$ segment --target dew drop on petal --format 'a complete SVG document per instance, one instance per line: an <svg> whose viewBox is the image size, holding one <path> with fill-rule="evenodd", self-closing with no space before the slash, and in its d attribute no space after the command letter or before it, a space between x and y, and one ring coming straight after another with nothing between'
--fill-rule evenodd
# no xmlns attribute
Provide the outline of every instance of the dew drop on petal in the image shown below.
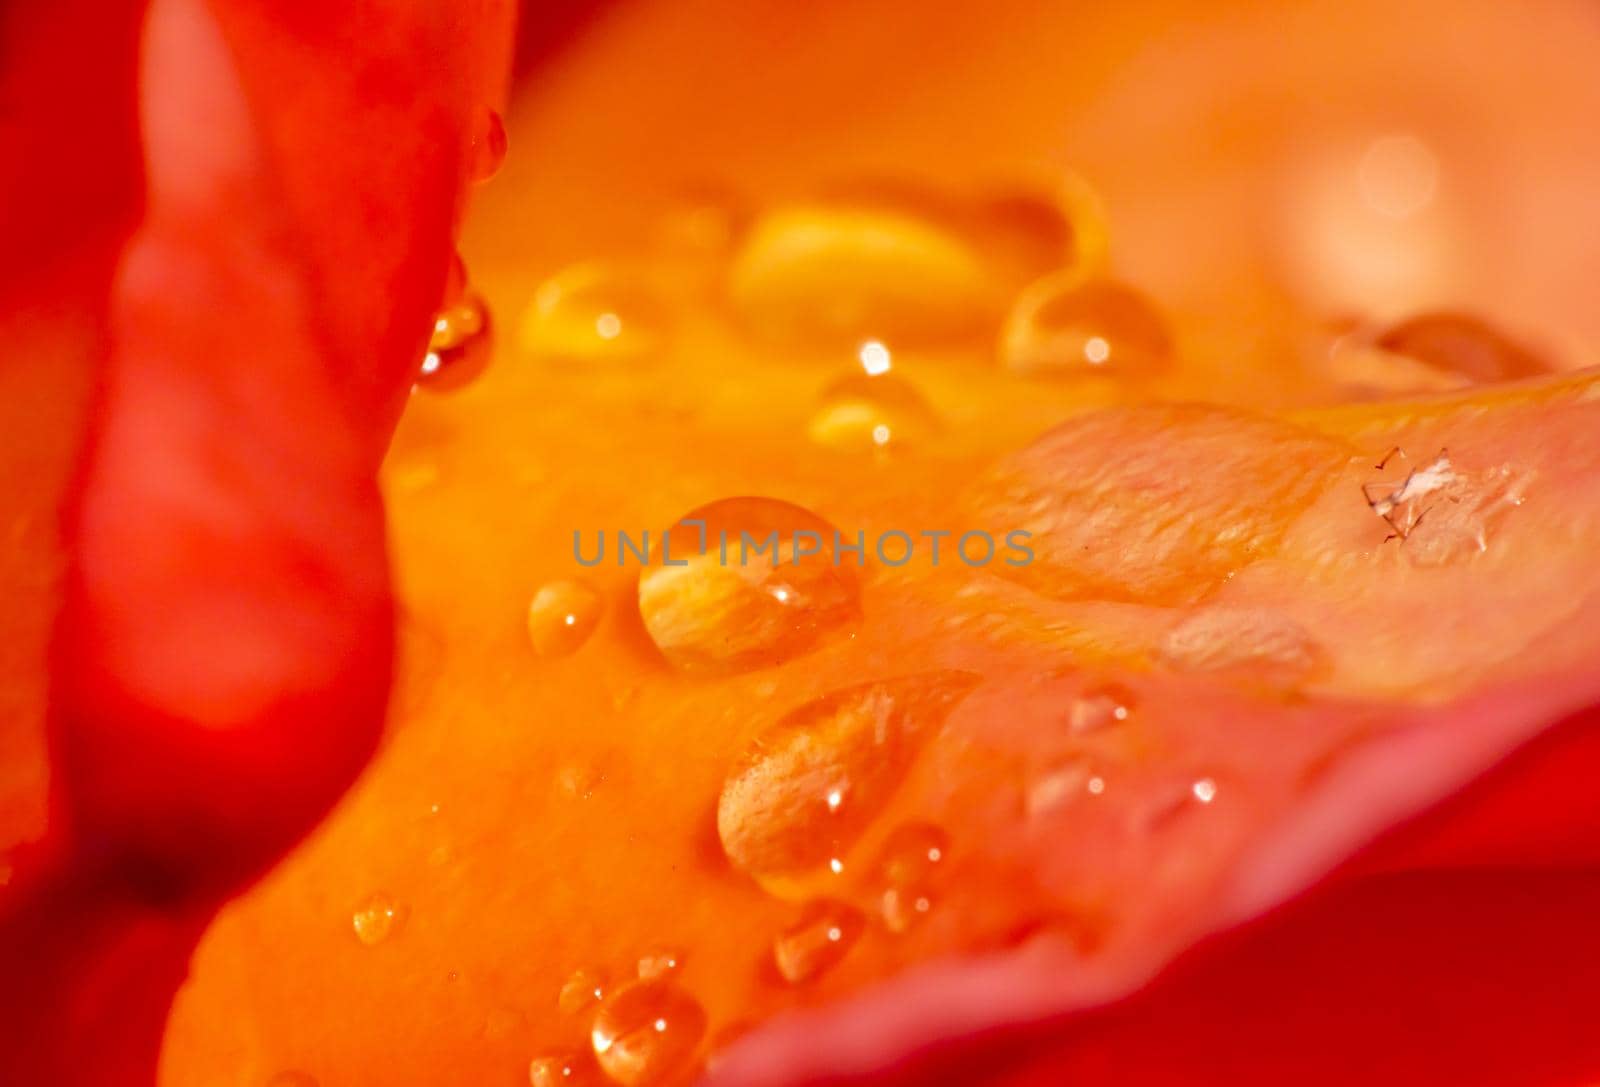
<svg viewBox="0 0 1600 1087"><path fill-rule="evenodd" d="M467 293L454 303L446 306L436 317L428 349L418 374L416 386L430 392L453 392L468 385L486 369L492 356L493 337L492 323L487 306L479 295Z"/></svg>
<svg viewBox="0 0 1600 1087"><path fill-rule="evenodd" d="M860 911L847 904L832 900L815 900L805 905L799 918L775 937L773 944L773 959L779 975L790 984L802 984L822 975L844 958L864 930L865 920Z"/></svg>
<svg viewBox="0 0 1600 1087"><path fill-rule="evenodd" d="M638 360L663 353L670 344L675 324L672 307L657 276L642 267L599 262L573 265L544 282L537 290L520 330L520 346L533 356L550 362L596 363Z"/></svg>
<svg viewBox="0 0 1600 1087"><path fill-rule="evenodd" d="M508 149L508 139L503 120L498 111L485 107L480 111L472 147L473 159L472 168L473 180L480 182L487 181L497 174L504 162Z"/></svg>
<svg viewBox="0 0 1600 1087"><path fill-rule="evenodd" d="M529 1066L529 1087L600 1087L605 1081L591 1053L574 1051L542 1055L531 1059Z"/></svg>
<svg viewBox="0 0 1600 1087"><path fill-rule="evenodd" d="M708 1027L706 1013L694 997L669 979L639 980L623 986L606 999L598 1011L591 1032L592 1048L604 1074L624 1087L641 1087L662 1082L687 1067Z"/></svg>
<svg viewBox="0 0 1600 1087"><path fill-rule="evenodd" d="M386 893L377 892L364 899L352 913L352 926L357 939L363 944L369 946L380 944L393 936L403 927L409 912L407 907Z"/></svg>
<svg viewBox="0 0 1600 1087"><path fill-rule="evenodd" d="M770 498L742 497L718 501L685 514L666 537L665 555L658 546L638 582L639 611L647 633L669 662L685 671L726 672L769 666L805 653L827 635L853 625L859 615L859 581L849 564L834 562L835 527L800 506Z"/></svg>
<svg viewBox="0 0 1600 1087"><path fill-rule="evenodd" d="M572 973L560 988L557 999L557 1006L562 1013L570 1015L578 1014L602 1001L605 995L605 979L599 971L589 968L579 968Z"/></svg>
<svg viewBox="0 0 1600 1087"><path fill-rule="evenodd" d="M1095 732L1126 723L1132 716L1137 701L1133 692L1120 684L1109 684L1090 688L1075 698L1068 712L1068 728L1071 733L1080 735Z"/></svg>
<svg viewBox="0 0 1600 1087"><path fill-rule="evenodd" d="M1093 775L1089 764L1081 758L1072 758L1047 768L1033 777L1027 786L1024 798L1024 805L1028 815L1035 817L1043 816L1065 806L1073 799L1084 794L1096 795L1103 790L1103 781ZM1092 787L1097 782L1099 787Z"/></svg>
<svg viewBox="0 0 1600 1087"><path fill-rule="evenodd" d="M1116 282L1096 280L1084 281L1077 271L1066 271L1037 280L1021 293L1007 318L1001 334L1001 355L1004 365L1015 373L1049 377L1083 377L1099 374L1143 377L1168 369L1175 349L1165 320L1140 292Z"/></svg>
<svg viewBox="0 0 1600 1087"><path fill-rule="evenodd" d="M791 880L843 871L842 858L896 790L923 743L977 684L977 676L958 671L936 671L864 684L831 693L794 709L756 735L725 779L718 805L717 826L723 849L733 865L774 889Z"/></svg>
<svg viewBox="0 0 1600 1087"><path fill-rule="evenodd" d="M530 640L536 654L543 658L561 657L573 653L585 643L596 627L602 615L602 598L598 591L581 581L559 580L545 584L538 589L529 605L527 621Z"/></svg>
<svg viewBox="0 0 1600 1087"><path fill-rule="evenodd" d="M1491 382L1537 376L1553 369L1548 362L1532 351L1516 343L1487 322L1467 314L1444 312L1419 314L1394 326L1376 336L1375 345L1383 350L1408 357L1475 382Z"/></svg>
<svg viewBox="0 0 1600 1087"><path fill-rule="evenodd" d="M683 953L675 948L662 947L651 949L640 956L637 966L638 976L646 980L664 977L679 972L683 963Z"/></svg>
<svg viewBox="0 0 1600 1087"><path fill-rule="evenodd" d="M844 374L826 387L808 424L808 434L817 445L853 452L882 450L887 447L925 446L938 431L938 421L927 401L909 381L885 369L878 371L854 371Z"/></svg>
<svg viewBox="0 0 1600 1087"><path fill-rule="evenodd" d="M904 933L929 913L936 893L939 873L949 855L949 836L942 828L930 823L911 823L899 827L890 834L881 848L875 872L881 887L880 910L884 924L891 932Z"/></svg>

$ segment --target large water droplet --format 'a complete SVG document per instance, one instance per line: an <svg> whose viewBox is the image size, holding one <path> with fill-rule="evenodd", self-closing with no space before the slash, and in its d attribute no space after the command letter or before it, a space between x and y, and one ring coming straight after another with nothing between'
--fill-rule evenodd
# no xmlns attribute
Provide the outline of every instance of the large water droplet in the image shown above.
<svg viewBox="0 0 1600 1087"><path fill-rule="evenodd" d="M772 886L791 876L824 875L848 850L895 791L921 745L979 681L970 672L938 671L863 684L831 693L798 707L758 734L724 780L716 820L724 851L735 866Z"/></svg>
<svg viewBox="0 0 1600 1087"><path fill-rule="evenodd" d="M1085 281L1075 269L1040 279L1024 290L1012 308L1000 337L1003 364L1016 373L1052 377L1081 377L1093 375L1148 376L1169 368L1174 348L1165 320L1142 294L1122 284L1097 280Z"/></svg>
<svg viewBox="0 0 1600 1087"><path fill-rule="evenodd" d="M948 857L949 836L942 828L929 823L912 823L897 828L886 840L879 855L876 872L881 887L880 910L885 926L892 932L903 933L928 915L936 895L938 874Z"/></svg>
<svg viewBox="0 0 1600 1087"><path fill-rule="evenodd" d="M690 671L733 671L773 665L808 650L824 635L852 624L859 614L859 581L849 566L834 562L837 531L829 522L796 505L769 498L743 497L718 501L687 513L667 537L666 554L652 553L652 564L641 573L638 586L639 611L649 636L673 665Z"/></svg>
<svg viewBox="0 0 1600 1087"><path fill-rule="evenodd" d="M572 1051L543 1055L531 1059L529 1067L529 1087L601 1087L604 1080L592 1053Z"/></svg>
<svg viewBox="0 0 1600 1087"><path fill-rule="evenodd" d="M520 346L536 357L557 362L588 363L631 361L663 353L670 343L674 325L671 305L655 275L642 268L604 263L588 263L570 267L543 283L537 290L520 331Z"/></svg>
<svg viewBox="0 0 1600 1087"><path fill-rule="evenodd" d="M854 370L835 380L825 389L807 428L811 438L820 445L853 452L878 452L905 446L925 445L937 433L938 423L932 408L913 385L887 368L887 350L883 352L881 370ZM863 349L864 365L876 365L880 356Z"/></svg>
<svg viewBox="0 0 1600 1087"><path fill-rule="evenodd" d="M800 917L773 940L774 963L780 975L791 984L802 984L821 975L841 961L861 935L866 923L860 911L844 903L831 900L816 900L805 905Z"/></svg>
<svg viewBox="0 0 1600 1087"><path fill-rule="evenodd" d="M487 306L479 295L467 293L454 303L447 306L437 315L428 350L419 371L417 386L431 392L451 392L466 386L479 376L487 366L492 356L492 324Z"/></svg>
<svg viewBox="0 0 1600 1087"><path fill-rule="evenodd" d="M707 1016L698 1001L670 980L659 979L631 982L607 998L596 1015L591 1034L594 1052L605 1075L625 1087L638 1087L658 1083L686 1068L706 1030Z"/></svg>
<svg viewBox="0 0 1600 1087"><path fill-rule="evenodd" d="M386 893L377 892L364 899L354 910L352 916L353 931L360 942L369 946L381 943L395 935L403 926L410 912L406 906Z"/></svg>
<svg viewBox="0 0 1600 1087"><path fill-rule="evenodd" d="M602 615L602 598L596 590L583 582L571 580L558 580L541 586L530 603L527 621L530 640L537 655L546 658L566 656L580 648L593 632Z"/></svg>
<svg viewBox="0 0 1600 1087"><path fill-rule="evenodd" d="M1551 371L1550 365L1537 354L1514 342L1485 321L1466 314L1436 312L1415 316L1392 327L1379 335L1375 342L1379 348L1409 357L1476 382L1489 382L1536 376Z"/></svg>

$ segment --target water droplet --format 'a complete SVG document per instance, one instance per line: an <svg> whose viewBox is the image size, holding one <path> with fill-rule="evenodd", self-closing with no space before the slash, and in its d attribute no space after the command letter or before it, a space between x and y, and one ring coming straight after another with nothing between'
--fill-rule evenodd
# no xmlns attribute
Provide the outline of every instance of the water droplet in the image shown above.
<svg viewBox="0 0 1600 1087"><path fill-rule="evenodd" d="M640 980L624 986L605 1000L596 1017L591 1034L594 1052L605 1075L625 1087L639 1087L660 1082L686 1067L708 1026L705 1012L695 999L669 979Z"/></svg>
<svg viewBox="0 0 1600 1087"><path fill-rule="evenodd" d="M1131 717L1137 699L1131 690L1119 684L1109 684L1089 689L1075 699L1068 713L1068 729L1075 734L1087 734L1127 722Z"/></svg>
<svg viewBox="0 0 1600 1087"><path fill-rule="evenodd" d="M897 342L926 343L965 337L989 327L1002 306L988 266L970 241L912 201L870 203L848 198L779 208L757 220L729 270L729 300L751 333L785 342L833 346L858 343L868 337L884 337Z"/></svg>
<svg viewBox="0 0 1600 1087"><path fill-rule="evenodd" d="M1430 567L1467 559L1487 551L1493 532L1505 517L1524 503L1532 478L1531 474L1502 465L1490 469L1455 473L1431 500L1421 499L1416 502L1417 515L1401 542L1402 554L1412 565Z"/></svg>
<svg viewBox="0 0 1600 1087"><path fill-rule="evenodd" d="M604 977L599 971L586 968L579 968L573 972L563 984L559 992L557 1002L559 1010L565 1014L575 1015L602 1001L605 995Z"/></svg>
<svg viewBox="0 0 1600 1087"><path fill-rule="evenodd" d="M773 887L788 878L819 874L836 862L843 871L841 859L895 791L922 743L979 681L970 672L936 671L845 688L804 704L757 734L724 781L717 813L718 832L726 855L736 867Z"/></svg>
<svg viewBox="0 0 1600 1087"><path fill-rule="evenodd" d="M914 386L898 375L886 371L872 372L853 371L842 376L826 387L808 425L809 436L821 446L849 451L879 451L891 446L924 445L937 433L938 425L934 412Z"/></svg>
<svg viewBox="0 0 1600 1087"><path fill-rule="evenodd" d="M798 506L770 498L740 497L715 502L686 514L668 536L665 557L658 548L638 580L639 611L650 637L672 665L691 671L733 671L770 666L811 649L823 636L852 624L859 614L859 583L850 566L834 563L834 546L838 533L830 523Z"/></svg>
<svg viewBox="0 0 1600 1087"><path fill-rule="evenodd" d="M938 871L948 857L949 837L941 828L929 823L913 823L897 828L886 840L880 853L876 871L882 887L880 909L884 923L891 932L904 933L931 911Z"/></svg>
<svg viewBox="0 0 1600 1087"><path fill-rule="evenodd" d="M1219 787L1215 779L1209 776L1195 779L1179 787L1175 786L1163 792L1134 816L1136 827L1147 832L1156 830L1174 823L1180 819L1198 812L1217 802L1219 798Z"/></svg>
<svg viewBox="0 0 1600 1087"><path fill-rule="evenodd" d="M503 165L508 149L508 140L503 120L498 111L491 108L484 108L479 115L476 131L473 138L473 157L472 176L475 181L484 182L493 177Z"/></svg>
<svg viewBox="0 0 1600 1087"><path fill-rule="evenodd" d="M1531 377L1550 372L1552 367L1537 354L1514 342L1485 321L1466 314L1436 312L1418 315L1396 325L1377 336L1375 344L1383 350L1406 356L1477 382L1491 382Z"/></svg>
<svg viewBox="0 0 1600 1087"><path fill-rule="evenodd" d="M590 263L572 266L543 283L537 290L521 329L520 346L536 357L557 362L589 363L637 360L666 351L674 327L672 308L658 279L646 269L605 263Z"/></svg>
<svg viewBox="0 0 1600 1087"><path fill-rule="evenodd" d="M817 900L807 904L798 920L775 938L773 945L774 962L780 975L791 984L802 984L821 975L841 961L861 935L866 923L860 911L844 903L831 900Z"/></svg>
<svg viewBox="0 0 1600 1087"><path fill-rule="evenodd" d="M1168 664L1190 671L1237 674L1242 678L1271 683L1290 683L1303 679L1323 662L1323 652L1302 627L1287 616L1265 609L1218 606L1199 608L1168 631L1159 653Z"/></svg>
<svg viewBox="0 0 1600 1087"><path fill-rule="evenodd" d="M1104 790L1103 780L1093 775L1089 764L1081 758L1073 758L1052 766L1035 777L1028 786L1024 801L1029 816L1038 817L1062 808L1074 798L1084 794L1097 795Z"/></svg>
<svg viewBox="0 0 1600 1087"><path fill-rule="evenodd" d="M487 366L492 356L492 323L487 306L479 295L467 293L453 304L447 306L437 315L428 350L419 371L417 386L431 392L451 392L466 386L479 376Z"/></svg>
<svg viewBox="0 0 1600 1087"><path fill-rule="evenodd" d="M592 1053L572 1051L534 1057L529 1066L529 1087L601 1087L604 1081Z"/></svg>
<svg viewBox="0 0 1600 1087"><path fill-rule="evenodd" d="M1082 377L1097 374L1148 376L1169 368L1174 348L1165 321L1142 294L1122 284L1098 280L1084 281L1080 273L1071 269L1033 282L1018 298L1001 333L1001 353L1004 364L1016 373L1054 377Z"/></svg>
<svg viewBox="0 0 1600 1087"><path fill-rule="evenodd" d="M536 654L544 659L570 655L583 645L598 624L602 614L602 598L596 590L583 582L571 580L558 580L541 586L530 603L527 620L530 639Z"/></svg>
<svg viewBox="0 0 1600 1087"><path fill-rule="evenodd" d="M395 935L403 926L408 916L408 908L387 894L380 892L371 895L356 907L352 915L353 931L362 944L372 946L381 943Z"/></svg>
<svg viewBox="0 0 1600 1087"><path fill-rule="evenodd" d="M683 961L683 953L675 948L655 948L640 956L638 963L638 977L646 980L664 977L675 973L681 969Z"/></svg>
<svg viewBox="0 0 1600 1087"><path fill-rule="evenodd" d="M1071 268L1083 275L1103 271L1108 259L1109 241L1105 213L1097 193L1077 175L1056 174L1035 185L1014 183L992 189L977 202L972 231L983 249L1025 283L1055 268Z"/></svg>

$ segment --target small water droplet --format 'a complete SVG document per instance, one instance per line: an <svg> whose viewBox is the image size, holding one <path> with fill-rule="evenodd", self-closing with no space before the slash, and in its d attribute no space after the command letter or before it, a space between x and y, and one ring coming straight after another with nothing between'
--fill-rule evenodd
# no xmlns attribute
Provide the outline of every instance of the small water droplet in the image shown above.
<svg viewBox="0 0 1600 1087"><path fill-rule="evenodd" d="M843 857L896 789L923 742L978 682L974 675L954 671L935 671L842 689L802 705L757 734L725 780L717 808L718 833L725 852L732 863L774 889L789 879L844 869Z"/></svg>
<svg viewBox="0 0 1600 1087"><path fill-rule="evenodd" d="M419 371L416 386L431 392L451 392L467 386L485 370L492 356L492 323L487 306L479 295L469 293L440 311L436 318L428 349Z"/></svg>
<svg viewBox="0 0 1600 1087"><path fill-rule="evenodd" d="M660 1082L687 1067L705 1032L708 1020L703 1009L691 995L668 979L634 981L615 992L603 1002L592 1027L591 1038L596 1059L607 1076L624 1087L639 1087Z"/></svg>
<svg viewBox="0 0 1600 1087"><path fill-rule="evenodd" d="M796 505L769 498L743 497L719 501L687 513L667 537L667 555L658 546L638 582L639 609L647 632L670 663L687 671L738 671L775 664L806 652L825 635L852 624L859 614L859 582L851 568L832 561L837 530L825 520Z"/></svg>
<svg viewBox="0 0 1600 1087"><path fill-rule="evenodd" d="M866 925L862 913L847 904L831 900L816 900L806 905L797 921L778 935L773 944L774 961L780 975L791 984L802 984L821 975L841 961L860 936Z"/></svg>
<svg viewBox="0 0 1600 1087"><path fill-rule="evenodd" d="M587 363L635 360L664 352L670 341L674 325L672 306L656 276L644 268L603 263L573 265L540 285L520 331L520 346L538 358L560 362Z"/></svg>
<svg viewBox="0 0 1600 1087"><path fill-rule="evenodd" d="M381 943L395 935L403 926L409 914L408 908L386 893L376 892L358 904L352 915L353 931L362 944L372 946Z"/></svg>
<svg viewBox="0 0 1600 1087"><path fill-rule="evenodd" d="M1068 715L1068 728L1074 734L1080 735L1094 732L1125 723L1131 718L1136 702L1136 697L1131 690L1119 684L1109 684L1089 689L1074 700Z"/></svg>
<svg viewBox="0 0 1600 1087"><path fill-rule="evenodd" d="M1215 781L1210 778L1201 778L1191 785L1191 793L1198 802L1204 804L1209 804L1216 798L1217 788Z"/></svg>
<svg viewBox="0 0 1600 1087"><path fill-rule="evenodd" d="M818 445L849 451L878 451L890 446L925 445L938 431L938 420L929 404L909 381L885 369L878 372L857 370L844 374L825 388L808 425L808 434Z"/></svg>
<svg viewBox="0 0 1600 1087"><path fill-rule="evenodd" d="M683 961L683 953L675 948L654 948L639 957L637 969L639 978L648 980L667 976L676 973L681 969Z"/></svg>
<svg viewBox="0 0 1600 1087"><path fill-rule="evenodd" d="M532 1059L529 1066L529 1087L600 1087L605 1082L592 1054L588 1052L570 1051L539 1056Z"/></svg>
<svg viewBox="0 0 1600 1087"><path fill-rule="evenodd" d="M557 998L558 1009L564 1014L575 1015L602 1001L605 995L604 977L599 971L587 968L579 968L573 972L563 984Z"/></svg>
<svg viewBox="0 0 1600 1087"><path fill-rule="evenodd" d="M1081 377L1097 374L1148 376L1169 368L1174 348L1164 319L1141 293L1119 283L1095 280L1085 282L1076 270L1053 274L1030 285L1020 294L1002 330L1001 353L1004 364L1014 372L1036 376Z"/></svg>
<svg viewBox="0 0 1600 1087"><path fill-rule="evenodd" d="M1392 327L1376 337L1376 347L1409 357L1476 382L1490 382L1537 376L1553 368L1536 353L1514 342L1487 322L1467 314L1435 312L1415 316Z"/></svg>
<svg viewBox="0 0 1600 1087"><path fill-rule="evenodd" d="M892 932L903 933L925 917L931 910L939 870L948 857L949 838L945 831L931 823L911 823L898 828L887 838L881 850L876 870L882 887L880 909L885 926Z"/></svg>
<svg viewBox="0 0 1600 1087"><path fill-rule="evenodd" d="M602 615L602 597L596 590L583 582L572 580L557 580L541 586L530 603L527 620L530 639L536 654L544 659L569 655L582 646L596 627Z"/></svg>
<svg viewBox="0 0 1600 1087"><path fill-rule="evenodd" d="M482 182L489 180L497 173L503 164L508 150L508 140L502 117L496 110L486 107L480 111L476 131L473 138L473 157L472 176L475 181Z"/></svg>
<svg viewBox="0 0 1600 1087"><path fill-rule="evenodd" d="M1099 795L1104 789L1104 780L1094 775L1086 760L1079 758L1072 758L1048 768L1034 777L1028 786L1024 799L1026 811L1031 816L1038 817L1062 808L1080 795Z"/></svg>
<svg viewBox="0 0 1600 1087"><path fill-rule="evenodd" d="M1183 817L1197 813L1218 802L1220 790L1215 778L1207 776L1197 778L1181 786L1173 786L1158 794L1156 798L1135 814L1135 825L1146 832L1153 831L1174 823Z"/></svg>

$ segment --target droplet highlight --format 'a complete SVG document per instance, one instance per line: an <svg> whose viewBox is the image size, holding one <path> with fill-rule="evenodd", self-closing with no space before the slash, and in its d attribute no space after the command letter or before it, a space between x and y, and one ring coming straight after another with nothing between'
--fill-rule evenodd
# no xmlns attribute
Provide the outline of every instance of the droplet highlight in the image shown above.
<svg viewBox="0 0 1600 1087"><path fill-rule="evenodd" d="M681 970L684 957L682 952L675 948L653 948L640 956L637 966L638 977L648 980L667 977Z"/></svg>
<svg viewBox="0 0 1600 1087"><path fill-rule="evenodd" d="M592 1053L572 1051L537 1056L529 1062L529 1087L601 1087L605 1082Z"/></svg>
<svg viewBox="0 0 1600 1087"><path fill-rule="evenodd" d="M640 1087L661 1082L687 1067L707 1029L707 1016L698 1002L687 992L668 979L634 981L611 995L598 1011L591 1032L593 1051L601 1069L610 1079L626 1087Z"/></svg>
<svg viewBox="0 0 1600 1087"><path fill-rule="evenodd" d="M527 623L530 641L536 654L542 658L564 657L576 651L588 640L600 621L603 601L599 592L581 581L559 580L542 585L534 595L528 608Z"/></svg>
<svg viewBox="0 0 1600 1087"><path fill-rule="evenodd" d="M488 309L481 296L468 292L454 303L446 306L436 317L427 352L419 370L416 386L430 392L454 392L470 384L488 367L492 354L492 323Z"/></svg>
<svg viewBox="0 0 1600 1087"><path fill-rule="evenodd" d="M930 823L913 823L899 827L889 835L881 849L875 872L882 888L880 895L880 913L885 927L896 934L906 932L929 914L935 901L939 876L946 865L950 846L949 836L942 828Z"/></svg>
<svg viewBox="0 0 1600 1087"><path fill-rule="evenodd" d="M379 892L369 896L356 907L352 915L352 926L357 939L364 945L373 946L384 942L398 933L408 918L409 910L405 905L386 893Z"/></svg>
<svg viewBox="0 0 1600 1087"><path fill-rule="evenodd" d="M1138 700L1131 690L1119 684L1107 684L1089 688L1074 699L1068 712L1068 731L1076 736L1102 731L1129 722Z"/></svg>
<svg viewBox="0 0 1600 1087"><path fill-rule="evenodd" d="M1042 278L1025 289L1012 308L1001 334L1001 356L1004 365L1013 372L1030 376L1076 378L1098 375L1146 377L1168 370L1175 348L1165 320L1141 293L1120 283L1098 280L1084 281L1079 271L1071 270Z"/></svg>
<svg viewBox="0 0 1600 1087"><path fill-rule="evenodd" d="M824 390L808 425L808 436L819 445L844 451L882 453L890 449L928 445L939 429L936 414L913 384L885 368L850 372L834 380ZM881 363L877 356L867 356L872 366Z"/></svg>
<svg viewBox="0 0 1600 1087"><path fill-rule="evenodd" d="M832 900L818 900L807 904L796 922L774 937L773 960L779 974L788 984L799 985L815 979L834 967L845 957L864 931L866 921L860 911L845 903Z"/></svg>
<svg viewBox="0 0 1600 1087"><path fill-rule="evenodd" d="M837 530L829 522L799 506L771 498L743 497L719 501L686 513L656 549L638 581L639 611L648 635L672 665L691 672L731 672L773 665L808 651L825 636L851 626L859 616L859 582L854 570L833 560Z"/></svg>
<svg viewBox="0 0 1600 1087"><path fill-rule="evenodd" d="M585 364L636 361L664 353L671 341L675 325L672 305L657 277L642 267L590 262L570 267L543 283L537 290L520 331L520 346L535 358L555 362Z"/></svg>
<svg viewBox="0 0 1600 1087"><path fill-rule="evenodd" d="M579 968L572 973L562 985L558 993L557 1004L560 1011L568 1015L576 1015L600 1003L605 997L605 980L600 971L589 968Z"/></svg>

